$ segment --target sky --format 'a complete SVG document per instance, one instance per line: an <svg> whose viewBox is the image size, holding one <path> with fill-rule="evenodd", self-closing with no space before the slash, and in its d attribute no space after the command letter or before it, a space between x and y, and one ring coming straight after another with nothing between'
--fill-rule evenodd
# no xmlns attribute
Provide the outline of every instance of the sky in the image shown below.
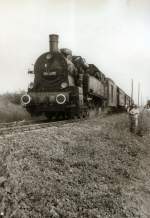
<svg viewBox="0 0 150 218"><path fill-rule="evenodd" d="M140 82L141 94L140 101L144 102L150 98L150 10L150 0L54 0L0 0L0 93L11 92L27 89L29 82L33 79L27 74L28 68L32 69L33 65L38 57L43 53L49 51L49 34L55 33L59 35L59 47L70 48L74 55L80 55L84 57L88 63L93 63L108 77L112 78L117 85L130 95L131 93L131 81L133 78L134 86L134 98L137 102L138 85Z"/></svg>

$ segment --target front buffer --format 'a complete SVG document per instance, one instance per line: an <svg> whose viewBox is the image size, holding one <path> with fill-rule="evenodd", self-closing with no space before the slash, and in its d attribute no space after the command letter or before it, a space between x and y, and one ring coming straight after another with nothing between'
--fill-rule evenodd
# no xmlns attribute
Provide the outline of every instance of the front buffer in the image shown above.
<svg viewBox="0 0 150 218"><path fill-rule="evenodd" d="M50 119L53 117L57 118L62 117L60 118L86 117L88 113L87 111L87 107L83 105L83 93L81 93L81 89L78 87L79 88L69 92L30 92L27 94L22 96L21 101L22 104L31 115L32 116L38 116L44 114Z"/></svg>

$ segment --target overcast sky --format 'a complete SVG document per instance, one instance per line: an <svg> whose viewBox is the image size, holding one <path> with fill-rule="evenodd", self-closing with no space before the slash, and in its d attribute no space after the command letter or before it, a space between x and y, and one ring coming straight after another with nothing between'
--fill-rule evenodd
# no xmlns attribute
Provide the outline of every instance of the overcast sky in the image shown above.
<svg viewBox="0 0 150 218"><path fill-rule="evenodd" d="M131 79L134 78L134 97L137 98L137 86L139 81L141 85L143 100L150 99L150 12L150 0L12 0L0 0L0 93L8 91L17 91L20 89L27 89L30 78L27 71L32 65L41 53L48 51L49 47L48 39L48 35L52 33L56 33L60 35L59 42L59 47L66 47L71 48L74 54L84 56L88 63L93 63L98 66L100 70L104 72L106 76L110 77L124 90L129 94L131 93Z"/></svg>

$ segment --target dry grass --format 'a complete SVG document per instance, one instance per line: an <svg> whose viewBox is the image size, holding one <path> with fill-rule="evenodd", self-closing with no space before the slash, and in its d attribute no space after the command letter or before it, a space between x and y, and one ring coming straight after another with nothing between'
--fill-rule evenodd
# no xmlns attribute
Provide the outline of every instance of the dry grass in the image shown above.
<svg viewBox="0 0 150 218"><path fill-rule="evenodd" d="M103 118L94 119L72 124L67 124L62 127L51 127L46 129L15 135L7 137L1 139L0 146L1 155L0 162L0 177L7 180L0 183L0 203L1 201L0 211L4 212L5 217L23 218L34 217L48 218L52 217L63 218L103 218L107 217L116 218L135 217L144 218L148 217L149 202L148 197L145 193L150 193L150 184L147 182L150 175L150 151L149 144L150 136L148 130L142 138L129 132L127 115L114 115ZM146 122L149 118L149 114L147 117Z"/></svg>

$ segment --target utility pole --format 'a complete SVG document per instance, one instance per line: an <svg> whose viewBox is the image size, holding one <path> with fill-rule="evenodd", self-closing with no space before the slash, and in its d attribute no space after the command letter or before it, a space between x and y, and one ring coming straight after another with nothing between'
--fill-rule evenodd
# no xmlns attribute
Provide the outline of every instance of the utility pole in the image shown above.
<svg viewBox="0 0 150 218"><path fill-rule="evenodd" d="M131 81L131 106L133 103L133 78Z"/></svg>
<svg viewBox="0 0 150 218"><path fill-rule="evenodd" d="M140 105L140 83L138 83L138 108Z"/></svg>
<svg viewBox="0 0 150 218"><path fill-rule="evenodd" d="M143 99L142 93L141 91L141 108L143 105L143 100L142 97Z"/></svg>

